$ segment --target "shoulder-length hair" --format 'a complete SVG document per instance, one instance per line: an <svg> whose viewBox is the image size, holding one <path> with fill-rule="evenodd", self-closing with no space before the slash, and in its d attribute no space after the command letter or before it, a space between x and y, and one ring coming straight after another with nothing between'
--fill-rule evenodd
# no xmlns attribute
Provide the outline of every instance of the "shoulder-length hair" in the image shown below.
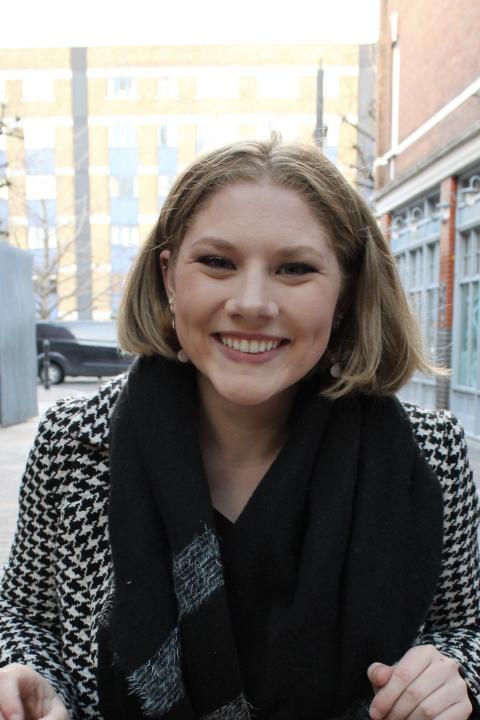
<svg viewBox="0 0 480 720"><path fill-rule="evenodd" d="M140 250L127 281L119 316L119 342L126 352L143 355L159 354L174 359L179 346L171 324L171 315L160 269L159 254L162 249L171 249L173 263L186 231L194 215L219 188L238 181L258 181L266 176L272 183L295 190L306 200L328 232L342 271L342 290L336 312L336 319L325 355L320 362L320 370L335 362L341 367L340 377L331 379L322 394L334 399L355 392L381 395L394 393L417 371L437 372L424 356L419 330L397 273L396 262L368 206L330 161L314 146L282 143L277 135L267 141L241 141L213 151L195 160L175 181L164 203L156 226Z"/></svg>

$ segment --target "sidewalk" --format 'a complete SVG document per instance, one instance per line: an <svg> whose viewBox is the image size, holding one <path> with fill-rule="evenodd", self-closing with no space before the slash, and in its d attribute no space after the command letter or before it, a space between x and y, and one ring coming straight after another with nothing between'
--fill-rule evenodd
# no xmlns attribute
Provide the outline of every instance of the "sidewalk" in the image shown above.
<svg viewBox="0 0 480 720"><path fill-rule="evenodd" d="M29 450L32 444L40 417L35 417L23 423L5 428L0 428L0 569L4 565L13 536L16 521L18 489L25 465ZM38 389L39 416L43 415L49 406L61 397L86 395L94 393L101 383L89 380L82 381L66 382L61 385L53 386L47 391L39 384ZM474 471L475 482L480 489L480 441L467 439L469 450L470 462Z"/></svg>
<svg viewBox="0 0 480 720"><path fill-rule="evenodd" d="M0 570L7 558L16 523L18 489L25 466L26 461L35 436L40 418L46 411L48 407L59 399L66 396L80 396L94 393L101 383L94 380L89 379L84 381L66 382L60 385L53 386L47 391L39 384L37 394L39 415L23 423L6 427L0 427Z"/></svg>

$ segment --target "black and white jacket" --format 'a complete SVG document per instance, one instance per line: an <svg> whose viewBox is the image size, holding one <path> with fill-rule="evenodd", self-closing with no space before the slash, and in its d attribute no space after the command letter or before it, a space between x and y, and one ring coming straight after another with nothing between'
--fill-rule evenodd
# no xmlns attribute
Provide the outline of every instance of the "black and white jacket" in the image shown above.
<svg viewBox="0 0 480 720"><path fill-rule="evenodd" d="M61 695L75 720L98 719L95 673L97 653L96 638L99 618L107 605L111 590L111 566L107 519L109 488L108 442L111 413L125 378L120 376L107 384L91 398L61 400L49 410L42 422L27 464L20 495L20 514L10 559L5 568L0 597L0 665L16 662L30 665L48 679ZM444 545L441 577L426 623L419 631L417 642L433 644L460 664L472 694L480 700L480 600L477 528L480 512L461 427L448 412L423 410L406 404L416 441L439 478L444 494Z"/></svg>

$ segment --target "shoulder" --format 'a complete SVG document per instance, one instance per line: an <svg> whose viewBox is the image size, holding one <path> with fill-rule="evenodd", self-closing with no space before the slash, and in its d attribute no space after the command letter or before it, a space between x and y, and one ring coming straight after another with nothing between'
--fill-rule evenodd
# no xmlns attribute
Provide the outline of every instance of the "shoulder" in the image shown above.
<svg viewBox="0 0 480 720"><path fill-rule="evenodd" d="M439 464L448 460L457 464L466 459L467 451L463 428L457 418L448 410L436 410L426 409L413 404L404 402L402 405L411 424L415 439L421 450L434 465Z"/></svg>
<svg viewBox="0 0 480 720"><path fill-rule="evenodd" d="M110 420L117 400L126 381L127 372L114 378L108 382L92 395L76 397L66 397L53 404L48 410L40 422L37 441L46 442L50 445L57 442L63 445L73 440L80 443L100 447L108 447Z"/></svg>
<svg viewBox="0 0 480 720"><path fill-rule="evenodd" d="M476 522L479 512L477 492L468 458L468 452L462 425L452 413L446 410L429 410L407 403L402 403L410 421L417 444L441 484L444 496L445 508L447 516L450 508L453 512L459 512L461 507Z"/></svg>

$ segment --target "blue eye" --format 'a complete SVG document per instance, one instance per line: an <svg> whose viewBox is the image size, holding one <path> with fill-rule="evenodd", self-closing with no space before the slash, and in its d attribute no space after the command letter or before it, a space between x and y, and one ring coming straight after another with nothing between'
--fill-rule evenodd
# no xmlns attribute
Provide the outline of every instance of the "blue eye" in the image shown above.
<svg viewBox="0 0 480 720"><path fill-rule="evenodd" d="M311 273L317 272L317 270L312 266L306 263L298 262L293 262L289 263L286 263L279 268L279 274L294 276L299 276Z"/></svg>
<svg viewBox="0 0 480 720"><path fill-rule="evenodd" d="M232 269L234 266L232 262L228 259L220 256L209 255L198 258L198 262L207 266L213 269Z"/></svg>

